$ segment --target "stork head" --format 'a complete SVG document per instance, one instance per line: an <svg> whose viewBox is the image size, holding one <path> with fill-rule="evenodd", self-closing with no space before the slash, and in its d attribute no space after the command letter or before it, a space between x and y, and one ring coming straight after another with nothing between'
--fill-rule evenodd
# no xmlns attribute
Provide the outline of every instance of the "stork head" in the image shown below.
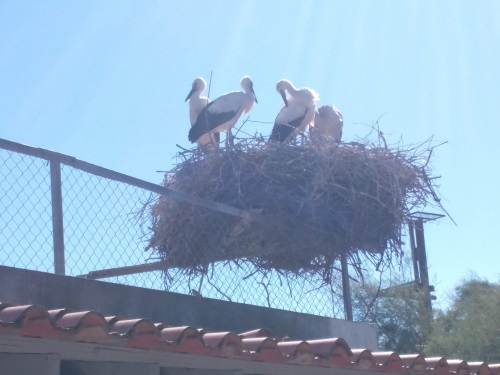
<svg viewBox="0 0 500 375"><path fill-rule="evenodd" d="M328 116L333 114L334 110L332 105L323 105L317 109L318 114L321 116Z"/></svg>
<svg viewBox="0 0 500 375"><path fill-rule="evenodd" d="M318 108L317 112L319 116L330 119L330 121L333 121L340 124L344 121L343 120L342 116L339 110L334 106L330 104L328 105L324 105Z"/></svg>
<svg viewBox="0 0 500 375"><path fill-rule="evenodd" d="M244 76L241 80L240 85L241 83L241 86L246 93L252 93L254 97L255 102L258 104L258 101L255 94L253 86L253 82L249 76Z"/></svg>
<svg viewBox="0 0 500 375"><path fill-rule="evenodd" d="M199 77L195 79L192 84L192 88L185 100L185 101L189 100L192 95L196 92L198 92L200 93L204 91L206 87L206 81L201 77Z"/></svg>
<svg viewBox="0 0 500 375"><path fill-rule="evenodd" d="M276 89L280 94L286 107L288 107L288 101L286 95L286 91L289 91L292 86L293 88L293 86L289 80L283 79L278 82L276 86Z"/></svg>
<svg viewBox="0 0 500 375"><path fill-rule="evenodd" d="M335 143L341 143L343 124L343 119L341 114L335 106L331 105L323 105L317 109L316 114L314 121L314 126L322 137L329 142L332 141Z"/></svg>

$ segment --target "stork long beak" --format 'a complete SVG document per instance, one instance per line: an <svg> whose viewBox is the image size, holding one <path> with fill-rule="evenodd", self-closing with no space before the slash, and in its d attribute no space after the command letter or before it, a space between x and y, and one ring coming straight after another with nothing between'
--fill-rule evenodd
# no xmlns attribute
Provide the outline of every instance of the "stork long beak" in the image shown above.
<svg viewBox="0 0 500 375"><path fill-rule="evenodd" d="M253 88L253 83L250 87L250 89L253 95L254 95L254 99L257 104L258 104L258 101Z"/></svg>
<svg viewBox="0 0 500 375"><path fill-rule="evenodd" d="M280 93L284 103L287 108L288 106L288 101L286 97L286 93L285 90L281 90Z"/></svg>
<svg viewBox="0 0 500 375"><path fill-rule="evenodd" d="M195 87L193 87L187 96L185 100L185 102L190 99L190 98L194 92L195 91Z"/></svg>

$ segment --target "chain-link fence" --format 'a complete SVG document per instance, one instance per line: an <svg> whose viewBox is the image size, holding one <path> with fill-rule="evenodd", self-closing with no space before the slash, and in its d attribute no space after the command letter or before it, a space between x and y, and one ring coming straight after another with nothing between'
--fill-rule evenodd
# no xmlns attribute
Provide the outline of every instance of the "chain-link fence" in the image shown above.
<svg viewBox="0 0 500 375"><path fill-rule="evenodd" d="M326 283L324 275L315 274L297 269L293 271L264 266L257 260L262 258L262 254L238 252L238 239L253 225L269 225L255 220L255 209L241 210L143 181L50 151L30 147L0 139L0 190L1 208L0 265L85 277L129 285L169 291L331 317L344 317L341 274L334 272ZM155 210L163 209L163 217L173 210L183 210L182 221L176 223L178 231L175 246L190 250L182 256L172 250L172 244L168 239L161 245L168 253L147 249L154 227ZM196 226L204 211L212 213L218 211L218 218L209 226L201 226L198 234L183 231L184 226ZM338 269L340 260L331 260L331 269ZM219 250L208 252L203 249L213 249L215 240ZM286 259L286 247L281 256Z"/></svg>

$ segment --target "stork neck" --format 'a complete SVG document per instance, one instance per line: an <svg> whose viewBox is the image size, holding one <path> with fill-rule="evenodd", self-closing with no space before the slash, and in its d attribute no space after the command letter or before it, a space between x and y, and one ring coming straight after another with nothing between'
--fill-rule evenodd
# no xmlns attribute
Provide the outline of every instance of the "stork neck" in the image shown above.
<svg viewBox="0 0 500 375"><path fill-rule="evenodd" d="M252 91L248 85L243 85L245 86L242 86L244 93L248 95L253 95Z"/></svg>
<svg viewBox="0 0 500 375"><path fill-rule="evenodd" d="M200 98L202 94L205 90L205 89L206 88L202 87L198 89L198 91L197 89L195 93L196 97Z"/></svg>
<svg viewBox="0 0 500 375"><path fill-rule="evenodd" d="M298 91L291 82L288 82L287 87L287 91L288 91L290 95L295 96L293 95L298 93Z"/></svg>

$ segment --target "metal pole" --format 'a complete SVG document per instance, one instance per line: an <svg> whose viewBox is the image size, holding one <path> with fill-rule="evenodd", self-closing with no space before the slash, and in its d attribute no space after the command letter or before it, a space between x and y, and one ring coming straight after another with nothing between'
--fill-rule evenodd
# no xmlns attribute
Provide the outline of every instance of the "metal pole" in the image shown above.
<svg viewBox="0 0 500 375"><path fill-rule="evenodd" d="M417 219L414 224L415 226L415 231L417 256L419 261L420 279L425 294L425 299L426 307L430 310L432 309L431 298L430 294L428 270L426 253L424 232L423 223L423 219Z"/></svg>
<svg viewBox="0 0 500 375"><path fill-rule="evenodd" d="M416 247L415 242L415 229L413 221L410 221L408 224L409 232L410 244L412 255L412 260L414 273L414 277L417 284L420 285L421 280L420 279L419 267L418 262L418 256Z"/></svg>
<svg viewBox="0 0 500 375"><path fill-rule="evenodd" d="M65 261L64 238L63 222L62 199L61 167L59 162L50 160L50 165L51 187L52 209L53 241L54 249L54 273L64 275L65 273Z"/></svg>
<svg viewBox="0 0 500 375"><path fill-rule="evenodd" d="M347 321L353 321L353 316L351 296L351 292L349 278L347 261L347 257L346 253L342 253L341 256L342 281L343 290L344 306L346 314Z"/></svg>

